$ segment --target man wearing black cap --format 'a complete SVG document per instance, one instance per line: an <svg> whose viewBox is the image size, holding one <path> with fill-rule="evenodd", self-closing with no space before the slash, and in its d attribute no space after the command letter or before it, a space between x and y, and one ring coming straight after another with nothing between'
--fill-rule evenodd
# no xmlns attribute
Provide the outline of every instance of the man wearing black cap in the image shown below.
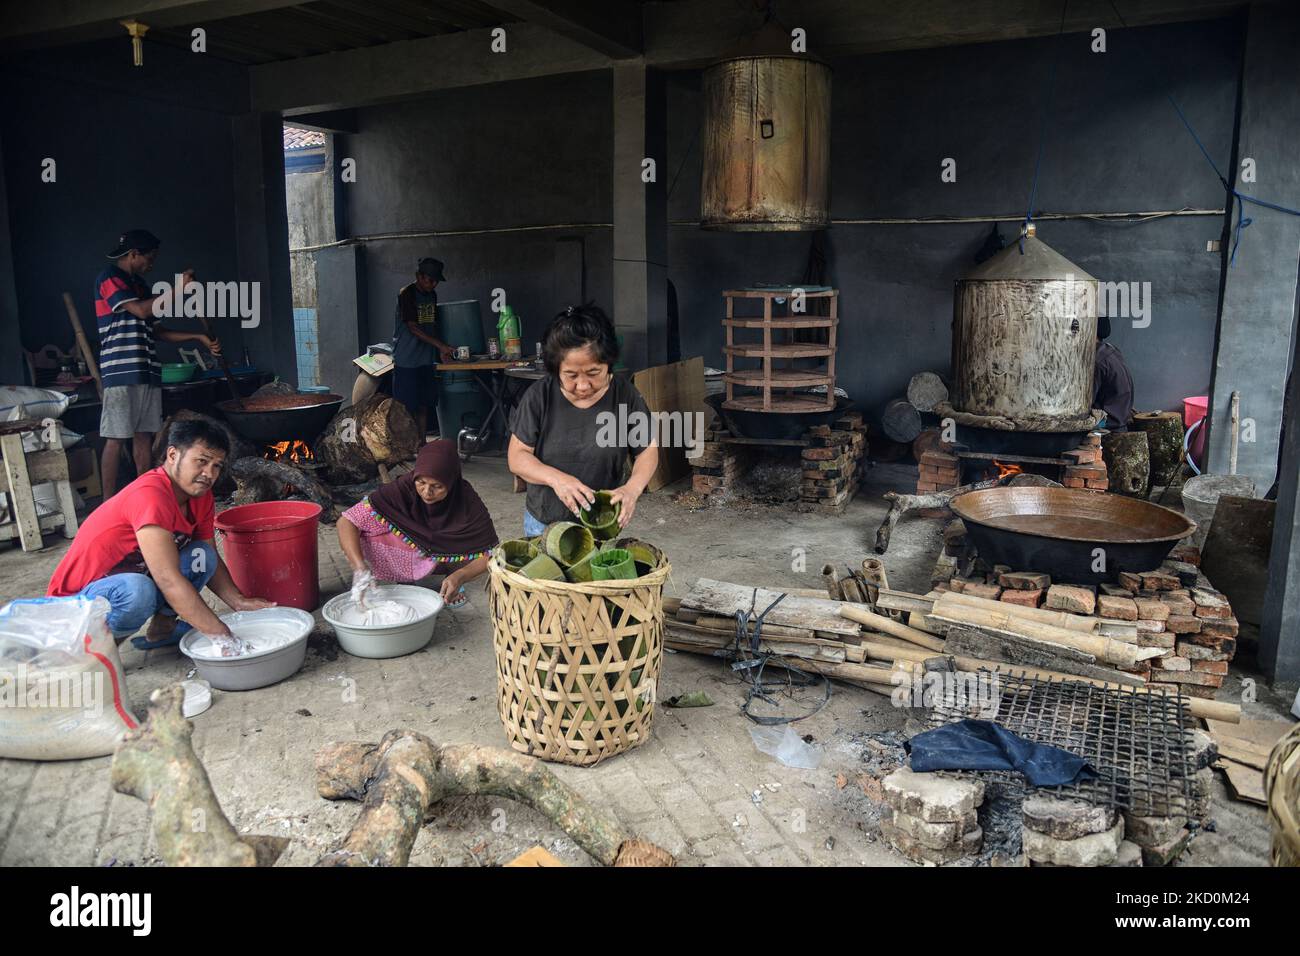
<svg viewBox="0 0 1300 956"><path fill-rule="evenodd" d="M1126 432L1133 408L1133 381L1121 351L1106 341L1112 331L1109 317L1102 316L1098 320L1097 341L1094 384L1095 396L1093 407L1102 410L1106 413L1105 427L1112 432Z"/></svg>
<svg viewBox="0 0 1300 956"><path fill-rule="evenodd" d="M125 232L107 258L115 260L96 277L95 306L98 327L103 398L100 433L105 442L100 466L104 500L116 493L119 458L124 443L130 439L137 473L143 475L152 468L151 443L161 425L161 367L155 351L155 337L173 343L197 341L214 354L220 354L220 342L201 333L162 329L154 312L155 296L142 276L153 267L161 241L149 231L136 229ZM178 301L183 290L194 279L188 270L183 276L181 289L172 290Z"/></svg>
<svg viewBox="0 0 1300 956"><path fill-rule="evenodd" d="M436 336L436 287L440 281L445 281L442 261L429 257L419 260L415 281L400 290L397 301L394 349L393 396L404 405L416 420L422 443L427 430L427 409L437 405L437 378L433 366L439 361L449 361L455 350Z"/></svg>

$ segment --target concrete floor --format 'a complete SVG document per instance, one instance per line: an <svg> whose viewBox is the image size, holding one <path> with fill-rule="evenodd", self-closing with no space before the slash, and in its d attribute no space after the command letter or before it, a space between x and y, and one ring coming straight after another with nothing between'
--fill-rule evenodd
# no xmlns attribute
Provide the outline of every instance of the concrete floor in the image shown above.
<svg viewBox="0 0 1300 956"><path fill-rule="evenodd" d="M715 707L657 711L650 742L590 770L551 765L564 781L617 815L630 829L675 853L684 865L908 865L878 839L877 813L857 782L870 746L864 734L903 730L907 713L875 693L838 684L823 711L794 725L823 751L818 770L793 770L756 751L740 708L743 688L718 661L670 652L664 660L658 699L696 690L708 691ZM278 834L293 838L282 865L309 865L347 832L359 809L356 803L329 803L315 794L311 761L318 746L333 740L377 740L389 729L408 726L443 742L507 745L496 712L495 667L485 593L473 591L470 608L441 616L434 642L416 655L387 661L362 660L341 653L326 627L313 639L303 670L279 685L246 693L213 692L213 707L195 720L194 742L226 813L241 832ZM635 533L664 547L675 569L666 593L684 596L697 576L768 586L819 587L822 562L858 563L868 551L884 509L880 492L915 482L915 469L880 465L844 516L836 518L758 506L691 511L665 490L642 498L634 524ZM54 763L0 760L0 865L157 865L145 804L109 790L109 758ZM507 801L473 798L446 802L417 839L412 865L496 865L539 842L572 866L592 862L570 841L531 811ZM1268 831L1263 809L1229 800L1220 781L1215 808L1217 831L1199 834L1183 862L1193 865L1267 865ZM887 563L893 586L924 592L939 544L940 521L909 518L895 529ZM0 545L0 600L41 594L67 544L47 536L48 549L32 554ZM487 504L503 538L520 532L523 496L514 495L503 459L490 457L469 462L465 472ZM122 654L128 693L138 711L153 690L186 677L189 662L172 649L143 653L125 643ZM343 590L350 576L331 527L321 528L320 573L324 598ZM1250 716L1282 716L1286 707L1259 682L1259 701L1246 707Z"/></svg>

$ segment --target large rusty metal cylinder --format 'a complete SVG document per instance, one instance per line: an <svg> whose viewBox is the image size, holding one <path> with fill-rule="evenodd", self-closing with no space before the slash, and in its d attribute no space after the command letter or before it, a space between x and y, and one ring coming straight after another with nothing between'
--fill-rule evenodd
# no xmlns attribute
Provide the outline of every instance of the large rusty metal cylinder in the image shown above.
<svg viewBox="0 0 1300 956"><path fill-rule="evenodd" d="M1097 280L1036 238L1031 230L1023 239L1024 253L1015 242L956 281L952 341L953 388L951 402L956 409L974 414L1012 418L1084 416L1092 409L1097 322Z"/></svg>
<svg viewBox="0 0 1300 956"><path fill-rule="evenodd" d="M711 65L703 73L703 100L702 227L711 229L745 231L795 231L827 228L829 218L830 67L813 58L788 54L734 57Z"/></svg>

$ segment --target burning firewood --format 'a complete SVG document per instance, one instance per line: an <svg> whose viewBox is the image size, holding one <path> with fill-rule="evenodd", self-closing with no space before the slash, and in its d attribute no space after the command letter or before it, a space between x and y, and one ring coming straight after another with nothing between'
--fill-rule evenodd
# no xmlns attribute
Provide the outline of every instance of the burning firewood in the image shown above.
<svg viewBox="0 0 1300 956"><path fill-rule="evenodd" d="M334 520L334 502L328 488L308 472L290 465L253 456L241 458L234 462L231 472L240 485L240 490L237 494L238 500L242 503L281 499L295 492L302 495L322 507L321 520L328 523Z"/></svg>

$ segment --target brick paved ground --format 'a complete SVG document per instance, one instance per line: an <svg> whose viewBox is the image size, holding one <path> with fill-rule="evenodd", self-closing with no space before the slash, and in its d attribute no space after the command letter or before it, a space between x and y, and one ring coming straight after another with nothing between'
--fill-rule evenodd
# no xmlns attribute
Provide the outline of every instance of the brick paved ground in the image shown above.
<svg viewBox="0 0 1300 956"><path fill-rule="evenodd" d="M687 864L903 865L902 859L878 842L870 803L852 780L861 768L861 733L903 728L904 716L883 697L839 684L825 710L796 726L823 749L818 770L793 770L758 752L738 708L744 694L719 663L695 655L669 654L664 661L659 698L696 690L708 691L716 707L656 712L652 740L636 750L591 769L554 766L566 783L614 812L629 828L667 848ZM348 830L358 805L323 801L313 790L312 758L317 746L334 739L375 740L392 727L412 727L440 741L505 745L495 705L495 673L485 595L475 590L470 609L441 616L433 644L413 656L387 661L361 660L342 653L327 635L313 641L303 670L278 686L244 693L213 692L213 708L195 720L195 744L225 810L239 830L292 836L283 864L308 865ZM666 548L675 569L667 593L683 595L698 575L772 586L816 586L823 561L861 561L883 512L877 494L862 494L841 519L770 509L689 512L662 492L642 499L634 530ZM109 792L108 758L47 764L0 760L0 865L149 865L157 862L143 803ZM475 798L448 802L418 838L412 864L499 864L539 842L575 866L590 862L580 850L531 811L505 801ZM1267 830L1262 811L1221 800L1221 832L1197 838L1191 862L1263 864L1267 856ZM924 588L938 540L938 522L913 519L895 530L888 563L896 587ZM48 550L28 556L14 548L0 550L0 600L40 594L64 548L63 540L50 537ZM130 697L138 708L153 690L186 676L188 662L172 650L141 653L124 644L123 660ZM503 461L490 458L471 461L466 473L482 494L504 536L519 532L523 497L512 494ZM326 597L343 589L348 576L331 527L320 532L320 572ZM805 571L792 571L802 551Z"/></svg>

